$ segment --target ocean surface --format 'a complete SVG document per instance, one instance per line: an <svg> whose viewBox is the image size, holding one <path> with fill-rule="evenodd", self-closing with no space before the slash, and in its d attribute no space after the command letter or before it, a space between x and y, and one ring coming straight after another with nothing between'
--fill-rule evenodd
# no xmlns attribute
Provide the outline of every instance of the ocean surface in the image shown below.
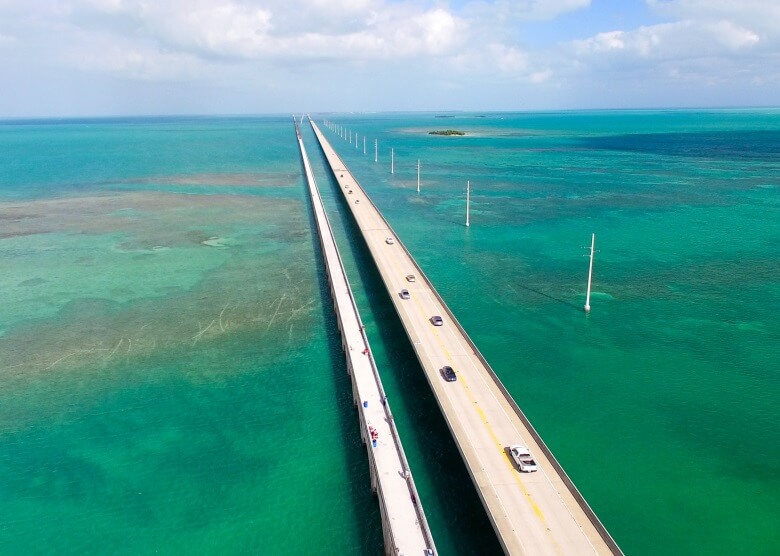
<svg viewBox="0 0 780 556"><path fill-rule="evenodd" d="M0 122L0 554L379 554L382 534L306 194L292 121L285 117L101 119ZM775 554L780 543L780 129L780 109L530 113L315 114L359 134L357 148L327 129L326 134L414 256L626 554ZM495 554L501 550L364 245L334 186L310 129L303 133L439 550L443 554ZM583 312L591 233L596 234L592 312ZM472 187L470 228L464 227L466 180ZM462 129L464 137L431 136L429 130ZM417 193L417 160L421 163L421 191Z"/></svg>

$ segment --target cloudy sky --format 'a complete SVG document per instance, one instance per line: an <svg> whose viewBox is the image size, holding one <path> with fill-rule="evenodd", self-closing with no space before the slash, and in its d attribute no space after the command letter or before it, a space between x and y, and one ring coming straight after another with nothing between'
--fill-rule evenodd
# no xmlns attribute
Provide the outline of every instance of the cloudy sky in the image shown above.
<svg viewBox="0 0 780 556"><path fill-rule="evenodd" d="M767 106L780 104L780 0L124 0L0 0L0 117L166 114L251 114L301 111L494 110L649 107Z"/></svg>

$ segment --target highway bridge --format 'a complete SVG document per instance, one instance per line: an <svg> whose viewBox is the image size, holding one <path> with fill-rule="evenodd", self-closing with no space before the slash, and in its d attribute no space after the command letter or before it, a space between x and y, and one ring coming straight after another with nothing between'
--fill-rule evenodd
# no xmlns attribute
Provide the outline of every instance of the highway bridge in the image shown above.
<svg viewBox="0 0 780 556"><path fill-rule="evenodd" d="M500 542L507 554L545 555L550 554L622 554L619 548L513 399L404 245L315 123L309 120L344 197L360 230L420 363ZM509 447L517 444L528 446L538 465L538 472L521 473L508 453ZM446 381L441 371L446 366L453 367L458 378L453 382ZM435 315L443 319L439 327L431 321Z"/></svg>

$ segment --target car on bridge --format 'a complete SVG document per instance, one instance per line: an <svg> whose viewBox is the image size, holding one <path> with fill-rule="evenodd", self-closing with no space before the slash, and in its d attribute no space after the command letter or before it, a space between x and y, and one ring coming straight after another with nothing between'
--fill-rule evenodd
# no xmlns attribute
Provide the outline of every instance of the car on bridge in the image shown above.
<svg viewBox="0 0 780 556"><path fill-rule="evenodd" d="M410 274L406 276L406 280L411 283L416 282L416 278L415 275L411 274Z"/></svg>
<svg viewBox="0 0 780 556"><path fill-rule="evenodd" d="M442 317L438 315L435 315L430 318L431 323L435 326L443 326L443 321Z"/></svg>
<svg viewBox="0 0 780 556"><path fill-rule="evenodd" d="M411 299L410 298L410 294L408 290L406 289L402 289L399 293L400 297L405 300Z"/></svg>
<svg viewBox="0 0 780 556"><path fill-rule="evenodd" d="M531 455L527 447L520 445L514 445L510 447L510 453L512 458L518 466L519 471L524 472L535 472L538 468L537 464Z"/></svg>
<svg viewBox="0 0 780 556"><path fill-rule="evenodd" d="M457 380L457 376L455 372L452 367L448 366L443 366L440 371L445 381L449 382L453 382Z"/></svg>
<svg viewBox="0 0 780 556"><path fill-rule="evenodd" d="M389 245L393 245L395 242L393 237L388 237L385 239L385 243Z"/></svg>

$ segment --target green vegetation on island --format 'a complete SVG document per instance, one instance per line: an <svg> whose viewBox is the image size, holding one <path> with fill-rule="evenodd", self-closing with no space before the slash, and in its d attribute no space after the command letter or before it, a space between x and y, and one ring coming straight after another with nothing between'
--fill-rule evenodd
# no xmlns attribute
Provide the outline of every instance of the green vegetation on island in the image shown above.
<svg viewBox="0 0 780 556"><path fill-rule="evenodd" d="M431 135L454 136L464 136L467 134L461 131L450 129L446 130L429 131L430 136Z"/></svg>

